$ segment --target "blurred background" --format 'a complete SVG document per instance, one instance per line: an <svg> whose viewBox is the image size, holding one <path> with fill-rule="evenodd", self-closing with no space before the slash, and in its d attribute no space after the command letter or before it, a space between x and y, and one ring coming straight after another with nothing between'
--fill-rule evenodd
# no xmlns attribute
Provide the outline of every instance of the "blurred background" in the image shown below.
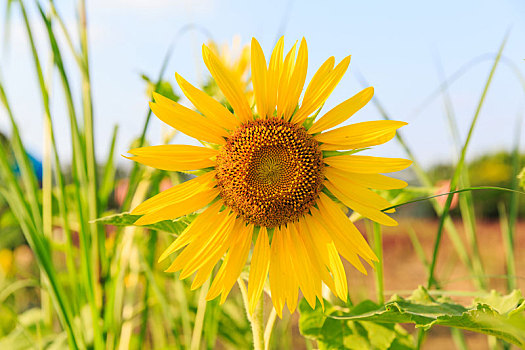
<svg viewBox="0 0 525 350"><path fill-rule="evenodd" d="M88 248L99 243L89 235L97 233L106 246L109 263L97 262L94 269L103 296L114 295L114 318L104 314L105 336L122 348L138 346L144 340L149 348L187 347L198 325L199 294L189 290L189 285L164 274L153 257L172 239L168 233L148 230L101 226L83 228L76 212L90 209L89 168L75 193L75 151L72 144L71 110L64 107L70 102L54 63L45 17L53 22L53 36L61 54L70 86L71 101L77 111L83 141L93 137L93 156L86 145L85 157L92 160L99 178L97 208L87 216L91 219L128 210L132 204L184 179L187 175L148 171L119 156L138 143L196 143L182 134L174 134L156 118L151 117L143 140L140 136L149 110L148 102L154 89L189 106L174 81L175 71L195 85L216 91L201 59L201 44L214 42L226 62L237 63L244 48L254 36L268 55L278 38L284 34L286 49L305 36L309 50L309 79L326 58L352 56L349 70L325 105L325 111L370 85L375 88L374 100L346 123L389 118L410 123L399 131L402 138L368 151L368 155L413 158L417 166L395 175L410 182L406 192L383 193L395 204L447 191L475 113L479 116L469 145L459 187L490 186L519 189L517 174L525 163L524 120L525 107L525 2L519 0L418 2L286 1L95 0L86 2L87 26L83 29L78 1L23 1L27 23L18 1L0 0L0 79L35 177L35 210L45 212L45 143L47 133L41 86L35 74L34 58L37 53L46 85L60 166L56 167L67 185L61 198L57 174L48 183L52 207L50 256L65 291L72 291L65 264L88 264L67 257L81 249L84 229ZM479 190L452 201L452 235L445 234L437 267L444 289L473 293L494 289L501 291L524 286L524 255L509 253L525 248L525 197L501 191ZM64 347L66 336L55 315L32 319L26 313L50 309L51 302L40 291L41 258L29 249L31 235L23 230L23 214L11 213L8 194L1 192L0 207L0 288L22 282L20 289L1 289L0 343L27 345L41 327L48 336L61 332ZM405 205L398 210L399 227L384 229L385 295L410 291L424 283L444 200ZM207 330L200 347L240 348L250 343L249 326L243 316L240 297L236 290L222 312L217 302L208 308L202 327ZM23 178L24 170L16 156L16 136L6 108L0 108L0 143L10 158L13 173ZM296 314L278 323L274 337L297 349L313 346L298 334ZM352 298L358 301L371 297L375 280L349 269ZM105 311L102 301L86 292L71 307L82 322L91 323L83 304ZM126 315L125 305L134 305L136 314L152 309L140 318L148 325L163 321L167 332L180 331L181 341L142 326L138 317ZM448 330L436 327L425 345L431 350L455 345ZM89 79L79 70L76 53L83 57L82 31L87 30L89 57ZM465 333L469 348L488 348L490 344L483 336ZM84 130L90 122L85 115L86 99L92 107L93 134ZM122 249L138 256L139 264L118 255ZM64 218L69 215L72 234L68 244ZM60 198L67 200L71 213L61 214ZM31 26L36 52L32 51L26 28ZM75 204L73 197L82 191L86 203ZM31 332L12 333L30 322ZM361 220L357 224L368 235L370 227ZM85 336L87 344L97 344L93 334ZM115 276L110 267L114 263L121 268ZM496 66L495 59L504 42L504 49ZM235 324L221 331L222 322ZM106 281L117 275L115 286ZM47 227L41 219L34 227ZM87 80L90 97L83 89ZM171 312L162 313L168 303Z"/></svg>

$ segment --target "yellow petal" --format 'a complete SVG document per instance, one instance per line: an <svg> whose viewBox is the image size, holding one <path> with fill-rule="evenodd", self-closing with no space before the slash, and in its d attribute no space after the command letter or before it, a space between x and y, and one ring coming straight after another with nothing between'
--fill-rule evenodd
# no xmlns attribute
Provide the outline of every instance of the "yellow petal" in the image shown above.
<svg viewBox="0 0 525 350"><path fill-rule="evenodd" d="M319 210L317 209L312 210L312 217L318 222L316 227L325 227L333 241L339 253L359 271L366 275L367 272L360 260L358 255L356 246L353 243L349 242L349 237L347 237L348 233L342 232L341 228L336 226L336 224L329 222L329 219L325 217L326 215L325 208ZM324 228L320 229L324 231ZM370 263L368 259L367 262ZM319 211L322 210L323 212Z"/></svg>
<svg viewBox="0 0 525 350"><path fill-rule="evenodd" d="M164 170L173 171L192 170L215 166L215 162L209 158L216 156L219 151L207 148L185 145L159 145L157 146L144 147L131 150L127 152L136 156L134 157L123 156L126 158L140 163L149 166Z"/></svg>
<svg viewBox="0 0 525 350"><path fill-rule="evenodd" d="M308 131L311 135L325 130L340 124L345 121L367 104L371 99L374 93L374 87L368 87L352 97L336 106L324 115L317 121L316 121Z"/></svg>
<svg viewBox="0 0 525 350"><path fill-rule="evenodd" d="M232 235L236 235L231 237L232 245L228 239L225 243L229 249L218 273L214 280L206 298L209 300L214 299L218 294L214 296L210 296L215 287L214 285L220 287L219 292L223 292L224 301L221 297L221 303L224 303L229 292L243 268L250 249L251 237L247 237L242 230L245 226L242 220L236 220L232 230ZM205 283L217 263L224 254L224 250L218 249L211 253L208 261L203 266L199 268L191 285L191 290L197 289ZM246 255L243 261L242 261L239 272L232 282L229 279L225 281L224 279L227 274L234 273L239 269L238 262L239 256L238 258L239 252ZM245 247L246 242L240 240L247 239L248 241L248 248ZM234 253L232 258L232 248ZM239 248L241 247L243 248L239 251ZM223 287L228 289L222 289Z"/></svg>
<svg viewBox="0 0 525 350"><path fill-rule="evenodd" d="M364 203L369 197L361 193L357 196L350 197L349 194L355 194L356 187L348 188L348 191L344 192L340 191L340 188L337 188L330 182L325 183L326 188L342 202L347 206L361 215L379 223L383 225L390 226L396 226L397 222L379 210L378 208L367 205ZM383 208L389 207L391 205L388 205Z"/></svg>
<svg viewBox="0 0 525 350"><path fill-rule="evenodd" d="M321 149L327 150L358 149L377 145L385 143L391 140L396 135L396 130L407 123L387 120L381 120L379 121L373 121L358 123L342 127L314 136L317 141L322 142Z"/></svg>
<svg viewBox="0 0 525 350"><path fill-rule="evenodd" d="M302 124L311 114L322 106L340 81L348 68L350 61L350 55L344 59L327 75L317 83L317 86L313 86L310 95L305 95L301 106L292 119L292 123Z"/></svg>
<svg viewBox="0 0 525 350"><path fill-rule="evenodd" d="M303 37L298 53L297 58L289 83L287 87L286 96L284 100L284 110L283 115L286 120L288 120L296 108L305 83L307 73L308 61L308 53L306 41Z"/></svg>
<svg viewBox="0 0 525 350"><path fill-rule="evenodd" d="M208 69L226 98L231 105L235 113L239 118L242 123L253 119L253 115L246 96L243 91L239 81L231 77L227 70L213 52L203 45L203 59Z"/></svg>
<svg viewBox="0 0 525 350"><path fill-rule="evenodd" d="M204 207L219 195L219 189L213 188L198 193L187 199L181 202L173 203L155 211L149 212L138 219L135 223L135 225L146 225L169 219L173 220L185 215L189 214Z"/></svg>
<svg viewBox="0 0 525 350"><path fill-rule="evenodd" d="M179 75L176 72L176 79L181 89L185 95L199 111L212 121L226 129L233 130L241 123L226 107L204 92L196 88Z"/></svg>
<svg viewBox="0 0 525 350"><path fill-rule="evenodd" d="M209 300L214 299L221 292L221 303L224 303L230 291L244 268L250 249L253 230L253 224L245 225L241 219L236 219L242 223L240 228L235 234L234 242L230 247L226 257L213 282L206 298Z"/></svg>
<svg viewBox="0 0 525 350"><path fill-rule="evenodd" d="M217 201L211 205L196 217L177 238L161 255L157 261L160 262L167 258L171 254L192 242L200 236L209 232L211 227L216 227L216 216L223 203L222 201Z"/></svg>
<svg viewBox="0 0 525 350"><path fill-rule="evenodd" d="M291 78L294 71L296 51L297 41L290 50L286 56L284 62L282 70L280 75L278 88L277 105L277 117L281 117L283 116L287 106L287 97L289 93L289 87Z"/></svg>
<svg viewBox="0 0 525 350"><path fill-rule="evenodd" d="M175 272L181 270L180 279L184 279L213 259L217 262L228 249L229 238L235 222L235 216L230 214L230 210L225 210L219 214L215 224L207 235L202 235L197 239L190 243L175 259L165 272Z"/></svg>
<svg viewBox="0 0 525 350"><path fill-rule="evenodd" d="M270 250L270 255L269 278L271 293L271 299L275 309L279 317L282 318L282 312L285 302L285 287L286 277L282 273L282 269L286 268L285 266L281 266L282 246L282 234L280 228L275 228Z"/></svg>
<svg viewBox="0 0 525 350"><path fill-rule="evenodd" d="M195 138L201 140L218 144L225 144L225 138L229 137L229 133L223 128L214 122L206 118L200 114L173 101L157 93L153 92L155 102L149 102L150 107L157 117L164 122L169 125L187 135Z"/></svg>
<svg viewBox="0 0 525 350"><path fill-rule="evenodd" d="M277 101L277 95L280 75L281 73L283 57L284 37L281 37L278 41L272 53L269 65L267 77L267 110L266 115L269 117L273 117Z"/></svg>
<svg viewBox="0 0 525 350"><path fill-rule="evenodd" d="M185 145L171 144L173 145L161 145L144 147L131 149L128 153L138 156L161 157L168 157L183 161L207 159L217 155L220 151L213 149L204 147Z"/></svg>
<svg viewBox="0 0 525 350"><path fill-rule="evenodd" d="M337 173L329 172L325 174L329 181L324 183L327 187L331 184L340 192L351 200L356 201L364 205L380 210L391 206L391 203L376 193L349 180L342 177Z"/></svg>
<svg viewBox="0 0 525 350"><path fill-rule="evenodd" d="M327 227L321 225L310 215L306 215L305 220L310 232L310 236L314 245L321 254L324 263L328 268L333 276L334 286L331 288L331 284L327 284L335 294L341 299L345 301L347 300L348 290L348 285L345 270L340 257L338 251L330 234L326 231ZM353 254L357 259L356 254Z"/></svg>
<svg viewBox="0 0 525 350"><path fill-rule="evenodd" d="M217 264L220 258L219 256L217 259L208 259L208 260L203 266L198 269L193 280L191 285L190 288L192 291L201 287L209 278L213 270Z"/></svg>
<svg viewBox="0 0 525 350"><path fill-rule="evenodd" d="M299 221L299 230L300 234L303 239L307 253L309 254L312 261L312 264L323 281L335 295L339 295L337 290L336 290L333 277L329 273L331 270L329 262L327 246L331 241L327 235L321 236L315 228L311 225L312 221L310 215L306 215L301 219ZM322 302L322 296L318 299ZM316 232L313 235L312 230Z"/></svg>
<svg viewBox="0 0 525 350"><path fill-rule="evenodd" d="M296 228L296 224L291 223L287 225L289 227L286 244L288 248L289 255L295 275L297 279L302 292L305 298L311 307L315 309L316 301L316 296L319 295L322 299L321 282L321 278L316 269L313 265L308 254L303 239Z"/></svg>
<svg viewBox="0 0 525 350"><path fill-rule="evenodd" d="M254 249L250 266L249 282L248 287L248 297L250 314L253 314L258 301L262 294L265 281L268 273L270 262L270 249L268 236L266 227L261 227L258 236Z"/></svg>
<svg viewBox="0 0 525 350"><path fill-rule="evenodd" d="M281 231L282 237L281 245L282 243L281 258L281 275L284 280L284 291L287 307L292 314L295 310L297 305L298 299L299 286L297 278L292 268L293 264L291 256L289 253L291 249L289 245L289 229L291 228L284 226Z"/></svg>
<svg viewBox="0 0 525 350"><path fill-rule="evenodd" d="M181 184L174 186L171 188L158 194L139 205L130 213L133 215L140 215L160 209L169 205L175 202L180 202L185 200L197 193L203 190L212 188L214 185L216 172L214 170L203 175L187 181Z"/></svg>
<svg viewBox="0 0 525 350"><path fill-rule="evenodd" d="M353 251L366 259L374 261L378 261L376 256L364 238L354 225L336 204L325 194L321 193L320 195L319 208L318 212L325 223L332 228L329 232L336 245L337 249L343 253L343 248L352 248Z"/></svg>
<svg viewBox="0 0 525 350"><path fill-rule="evenodd" d="M335 58L332 56L326 60L319 68L314 75L310 81L304 95L303 101L303 105L308 105L312 100L318 88L318 86L322 84L332 71L334 67L335 62Z"/></svg>
<svg viewBox="0 0 525 350"><path fill-rule="evenodd" d="M364 174L383 173L394 172L402 170L411 165L412 161L399 158L388 158L367 156L349 155L338 156L328 157L324 159L325 164L329 165L341 170L351 172Z"/></svg>
<svg viewBox="0 0 525 350"><path fill-rule="evenodd" d="M392 189L398 189L406 187L408 185L405 181L378 174L361 174L342 171L333 167L324 167L324 173L327 178L336 179L340 182L340 186L350 186L354 184L357 184L363 187L369 188L389 190Z"/></svg>
<svg viewBox="0 0 525 350"><path fill-rule="evenodd" d="M251 47L251 58L252 80L253 87L257 109L260 118L265 118L268 110L267 101L266 80L267 70L267 66L263 51L258 42L255 38L252 38Z"/></svg>

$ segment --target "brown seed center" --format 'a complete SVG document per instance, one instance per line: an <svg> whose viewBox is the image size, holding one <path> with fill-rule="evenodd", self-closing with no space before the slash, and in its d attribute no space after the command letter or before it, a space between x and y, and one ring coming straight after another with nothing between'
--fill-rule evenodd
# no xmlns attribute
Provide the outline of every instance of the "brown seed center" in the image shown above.
<svg viewBox="0 0 525 350"><path fill-rule="evenodd" d="M323 165L322 154L318 147L318 143L308 134L304 128L277 118L263 120L259 119L242 125L234 132L218 155L216 165L218 185L225 203L247 221L259 226L274 227L295 220L313 205L322 187L323 175Z"/></svg>

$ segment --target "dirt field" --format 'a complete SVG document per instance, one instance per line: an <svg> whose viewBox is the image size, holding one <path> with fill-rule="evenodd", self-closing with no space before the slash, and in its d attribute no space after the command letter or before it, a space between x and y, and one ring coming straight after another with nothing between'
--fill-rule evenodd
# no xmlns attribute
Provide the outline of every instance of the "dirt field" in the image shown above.
<svg viewBox="0 0 525 350"><path fill-rule="evenodd" d="M437 220L426 220L402 218L398 227L383 227L383 233L385 290L387 300L394 292L404 296L409 291L426 284L427 274L425 268L414 251L409 235L409 230L413 229L419 238L428 259L432 256L432 251L438 224ZM479 221L476 226L480 252L490 288L502 292L506 292L506 280L502 277L505 273L505 255L500 225L498 221ZM439 254L436 275L441 283L442 288L448 291L476 291L472 281L468 276L466 269L459 260L447 233L445 233ZM525 247L525 220L518 223L516 238L516 247L515 255L518 287L523 290L525 286L525 275L520 274L525 266L525 256L522 252ZM455 349L449 330L441 327L434 327L430 333L423 349ZM347 268L350 284L367 285L369 296L375 293L374 278L363 276L351 268ZM488 349L486 337L468 332L467 338L470 349ZM351 295L357 300L365 298L365 290L351 291ZM472 297L450 297L457 301L468 305ZM465 241L463 226L461 222L454 222L464 241Z"/></svg>

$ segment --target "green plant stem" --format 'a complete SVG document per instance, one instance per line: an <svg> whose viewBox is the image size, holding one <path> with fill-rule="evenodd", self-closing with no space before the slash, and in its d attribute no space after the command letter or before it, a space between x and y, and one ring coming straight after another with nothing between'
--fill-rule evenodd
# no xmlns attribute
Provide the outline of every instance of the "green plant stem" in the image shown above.
<svg viewBox="0 0 525 350"><path fill-rule="evenodd" d="M484 101L500 59L508 37L507 33L501 45L496 58L490 72L478 104L464 144L462 148L459 160L450 184L450 191L452 191L456 188L464 163L466 157L466 153L478 118L480 114ZM432 260L429 269L429 275L427 283L428 288L435 284L434 277L436 264L445 220L448 215L453 196L449 194L443 209L443 212L440 218L439 224L433 251Z"/></svg>
<svg viewBox="0 0 525 350"><path fill-rule="evenodd" d="M191 350L195 350L199 349L202 336L203 327L207 301L206 300L206 296L208 292L210 285L210 278L202 286L199 296L197 312L195 319L190 348Z"/></svg>
<svg viewBox="0 0 525 350"><path fill-rule="evenodd" d="M277 318L277 313L274 307L272 309L265 327L264 334L264 350L269 350L271 338L271 335L273 331L273 328Z"/></svg>
<svg viewBox="0 0 525 350"><path fill-rule="evenodd" d="M384 304L384 287L383 264L383 260L382 237L382 233L381 226L377 223L373 222L373 233L374 251L379 261L374 263L375 267L376 292L378 302L380 305Z"/></svg>
<svg viewBox="0 0 525 350"><path fill-rule="evenodd" d="M486 280L484 277L485 274L478 245L476 230L476 222L472 194L467 192L459 198L459 204L461 215L463 219L466 235L472 254L472 267L475 279L474 279L479 289L486 290ZM448 122L455 150L458 156L460 151L460 135L452 102L450 97L448 84L440 61L438 61L438 70L440 73L440 79L446 83L441 85L444 104ZM465 166L459 176L459 183L461 188L465 188L470 186L468 170Z"/></svg>
<svg viewBox="0 0 525 350"><path fill-rule="evenodd" d="M507 227L504 237L506 248L506 253L507 277L508 275L507 284L507 288L509 292L515 289L517 284L516 282L515 251L514 245L516 228L516 223L518 215L519 198L517 193L512 193L509 202L509 211ZM522 112L518 117L512 157L512 166L511 187L513 190L517 190L519 186L518 175L520 168L520 151L519 153L522 126L524 118L524 114Z"/></svg>
<svg viewBox="0 0 525 350"><path fill-rule="evenodd" d="M144 295L143 300L144 308L141 315L140 330L139 335L138 344L143 344L145 339L147 328L147 324L149 309L148 301L150 293L150 288L149 281L153 279L146 278L144 288ZM150 266L154 265L155 252L155 248L157 241L157 234L158 234L156 230L152 230L150 233L150 237L148 243L148 248L147 250L148 254L144 263L144 265Z"/></svg>
<svg viewBox="0 0 525 350"><path fill-rule="evenodd" d="M253 342L254 350L261 350L265 349L265 338L270 339L272 327L268 329L268 334L266 334L264 327L263 317L264 313L264 299L262 295L258 301L255 309L253 315L250 315L249 309L249 305L248 294L246 287L243 280L240 277L237 281L242 295L243 301L248 319L251 325L252 330Z"/></svg>

